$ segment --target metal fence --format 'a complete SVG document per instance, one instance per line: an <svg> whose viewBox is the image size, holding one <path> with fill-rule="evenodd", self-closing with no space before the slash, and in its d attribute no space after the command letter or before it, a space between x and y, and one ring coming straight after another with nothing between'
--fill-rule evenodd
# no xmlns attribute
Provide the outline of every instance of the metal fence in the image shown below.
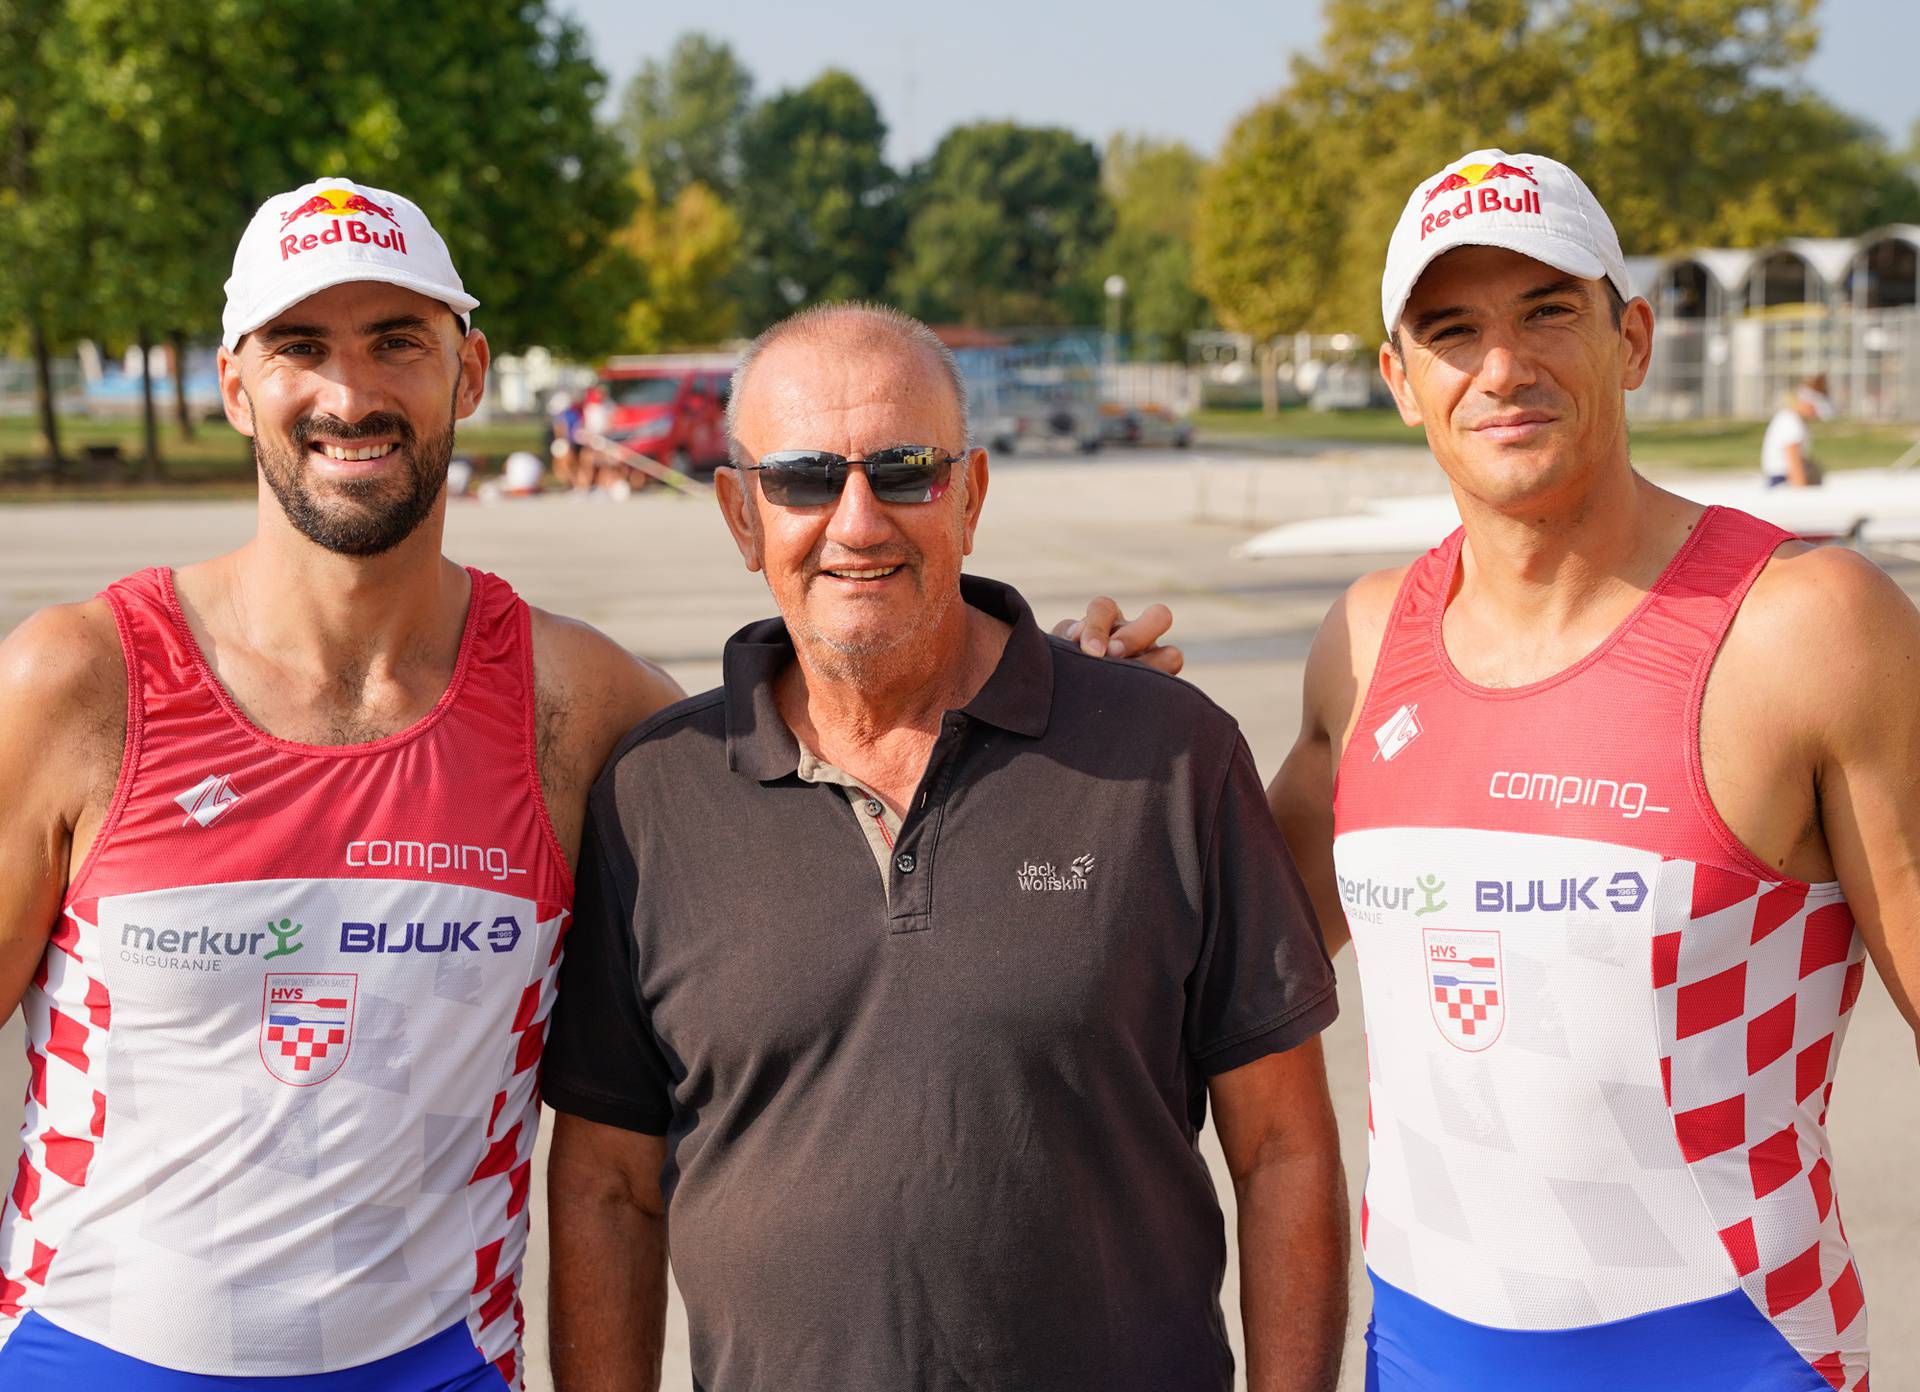
<svg viewBox="0 0 1920 1392"><path fill-rule="evenodd" d="M1629 398L1631 413L1647 419L1760 418L1770 414L1801 379L1818 372L1828 376L1831 395L1841 416L1861 420L1920 420L1920 311L1911 306L1880 309L1787 304L1731 318L1656 318L1653 360L1646 384Z"/></svg>

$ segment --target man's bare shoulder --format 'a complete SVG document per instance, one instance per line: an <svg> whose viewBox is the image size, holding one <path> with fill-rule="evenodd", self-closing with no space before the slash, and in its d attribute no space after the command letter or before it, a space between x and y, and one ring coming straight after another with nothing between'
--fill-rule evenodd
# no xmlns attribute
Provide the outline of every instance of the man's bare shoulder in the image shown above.
<svg viewBox="0 0 1920 1392"><path fill-rule="evenodd" d="M1827 720L1847 706L1878 704L1908 690L1920 671L1920 612L1892 578L1866 557L1841 547L1790 543L1781 547L1760 574L1736 615L1717 661L1715 679L1737 690L1763 692L1810 719Z"/></svg>
<svg viewBox="0 0 1920 1392"><path fill-rule="evenodd" d="M37 610L0 643L0 765L21 761L20 774L51 774L79 800L104 785L109 792L117 778L126 735L127 673L117 627L109 604L99 598ZM16 793L35 778L9 780Z"/></svg>
<svg viewBox="0 0 1920 1392"><path fill-rule="evenodd" d="M631 652L595 627L582 621L534 608L531 616L537 673L572 687L595 690L636 712L628 726L684 695L677 682L658 665Z"/></svg>
<svg viewBox="0 0 1920 1392"><path fill-rule="evenodd" d="M6 723L12 726L39 713L58 719L64 712L94 715L104 711L124 720L126 701L126 661L111 607L101 598L50 607L34 612L0 642L0 701L7 709Z"/></svg>
<svg viewBox="0 0 1920 1392"><path fill-rule="evenodd" d="M1310 699L1354 701L1370 677L1395 599L1409 567L1401 566L1368 572L1355 580L1331 607L1316 635L1308 662L1307 685Z"/></svg>
<svg viewBox="0 0 1920 1392"><path fill-rule="evenodd" d="M591 781L620 737L651 714L685 696L678 684L661 667L637 656L589 624L536 608L532 609L532 633L535 659L538 750L543 772L551 783L574 789Z"/></svg>
<svg viewBox="0 0 1920 1392"><path fill-rule="evenodd" d="M1329 615L1329 625L1338 616L1350 641L1370 652L1376 651L1385 630L1393 605L1410 567L1405 565L1368 572L1353 582L1335 604Z"/></svg>

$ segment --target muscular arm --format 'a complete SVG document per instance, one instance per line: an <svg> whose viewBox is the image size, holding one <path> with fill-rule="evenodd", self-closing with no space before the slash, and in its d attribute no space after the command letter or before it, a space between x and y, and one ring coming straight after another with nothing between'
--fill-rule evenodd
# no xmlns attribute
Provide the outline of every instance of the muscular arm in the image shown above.
<svg viewBox="0 0 1920 1392"><path fill-rule="evenodd" d="M660 1386L667 1296L668 1244L660 1180L666 1140L560 1113L556 1118L548 1169L551 1261L551 1359L556 1392L657 1392Z"/></svg>
<svg viewBox="0 0 1920 1392"><path fill-rule="evenodd" d="M1888 576L1856 554L1828 548L1798 559L1818 597L1802 624L1804 662L1789 658L1780 665L1810 679L1804 718L1818 735L1813 772L1819 823L1832 864L1878 972L1909 1025L1920 1034L1920 613Z"/></svg>
<svg viewBox="0 0 1920 1392"><path fill-rule="evenodd" d="M1319 1040L1313 1039L1284 1053L1270 1055L1212 1078L1209 1096L1237 1199L1241 1297L1249 1392L1332 1392L1337 1380L1347 1317L1348 1224L1343 1169Z"/></svg>
<svg viewBox="0 0 1920 1392"><path fill-rule="evenodd" d="M1336 771L1373 669L1386 618L1405 570L1388 570L1362 576L1332 608L1317 633L1305 667L1300 734L1268 787L1268 802L1311 897L1330 957L1349 939L1349 929L1339 897L1333 857L1333 796Z"/></svg>
<svg viewBox="0 0 1920 1392"><path fill-rule="evenodd" d="M0 1022L12 1016L46 948L71 872L85 856L111 804L125 740L126 675L111 611L100 601L41 610L0 643L0 789L0 916Z"/></svg>
<svg viewBox="0 0 1920 1392"><path fill-rule="evenodd" d="M557 835L571 865L577 862L587 794L615 745L625 733L658 710L682 698L685 693L663 669L634 656L589 625L535 609L533 619L536 678L536 744L543 794Z"/></svg>
<svg viewBox="0 0 1920 1392"><path fill-rule="evenodd" d="M1742 605L1713 668L1703 704L1700 745L1709 794L1731 830L1759 858L1795 880L1839 881L1878 972L1907 1021L1920 1033L1920 613L1888 576L1858 554L1841 549L1787 546L1777 553Z"/></svg>

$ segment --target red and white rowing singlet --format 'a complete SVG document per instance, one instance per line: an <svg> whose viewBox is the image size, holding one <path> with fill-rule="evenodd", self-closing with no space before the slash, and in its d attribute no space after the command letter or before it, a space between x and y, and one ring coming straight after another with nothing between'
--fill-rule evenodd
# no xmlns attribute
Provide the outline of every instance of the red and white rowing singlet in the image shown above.
<svg viewBox="0 0 1920 1392"><path fill-rule="evenodd" d="M184 621L168 571L148 570L108 588L129 674L128 738L116 797L24 1002L31 1079L20 1164L0 1221L0 1345L29 1317L166 1370L260 1378L324 1372L371 1363L464 1327L483 1359L520 1387L518 1285L537 1116L536 1076L572 885L543 804L535 765L530 612L503 581L476 570L456 671L437 708L411 728L371 744L313 748L270 737L248 722L210 671Z"/></svg>
<svg viewBox="0 0 1920 1392"><path fill-rule="evenodd" d="M1361 1229L1376 1296L1370 1388L1866 1388L1867 1326L1860 1281L1840 1222L1825 1122L1841 1040L1862 984L1864 949L1838 885L1787 882L1736 840L1708 799L1699 752L1699 714L1710 667L1743 596L1787 533L1736 511L1709 508L1643 604L1588 657L1550 679L1516 689L1479 688L1449 663L1441 630L1464 538L1460 531L1410 567L1391 614L1361 718L1339 768L1335 811L1338 882L1357 951L1369 1045L1371 1159Z"/></svg>

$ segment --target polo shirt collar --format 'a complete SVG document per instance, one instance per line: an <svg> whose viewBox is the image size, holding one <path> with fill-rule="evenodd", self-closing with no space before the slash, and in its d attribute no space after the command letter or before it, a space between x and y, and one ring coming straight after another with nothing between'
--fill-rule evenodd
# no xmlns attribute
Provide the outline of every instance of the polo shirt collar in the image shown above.
<svg viewBox="0 0 1920 1392"><path fill-rule="evenodd" d="M783 620L775 617L748 625L728 640L723 653L723 684L729 768L763 782L793 775L799 767L800 746L779 712L774 693L774 678L795 659L793 644ZM1044 734L1049 724L1053 686L1052 656L1048 641L1023 598L1010 586L978 576L961 576L962 601L1011 625L1012 631L993 674L962 713L975 720L1030 738Z"/></svg>

